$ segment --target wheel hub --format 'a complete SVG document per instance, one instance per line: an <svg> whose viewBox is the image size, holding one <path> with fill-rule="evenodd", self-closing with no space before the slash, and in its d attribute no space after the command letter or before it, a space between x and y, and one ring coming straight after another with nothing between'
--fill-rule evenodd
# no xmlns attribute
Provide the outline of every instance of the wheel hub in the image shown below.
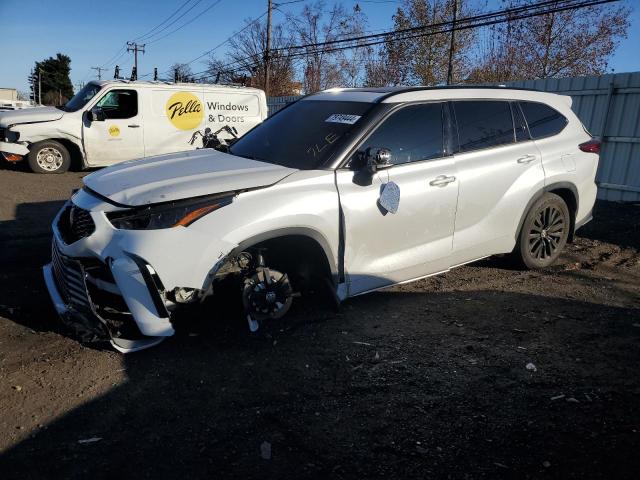
<svg viewBox="0 0 640 480"><path fill-rule="evenodd" d="M287 275L277 271L266 268L262 268L250 276L245 279L243 290L243 303L246 313L254 320L275 319L280 318L288 311L291 305L293 292Z"/></svg>
<svg viewBox="0 0 640 480"><path fill-rule="evenodd" d="M37 163L44 169L48 171L54 171L58 169L63 163L63 159L62 155L58 150L53 148L47 147L39 151L37 155Z"/></svg>

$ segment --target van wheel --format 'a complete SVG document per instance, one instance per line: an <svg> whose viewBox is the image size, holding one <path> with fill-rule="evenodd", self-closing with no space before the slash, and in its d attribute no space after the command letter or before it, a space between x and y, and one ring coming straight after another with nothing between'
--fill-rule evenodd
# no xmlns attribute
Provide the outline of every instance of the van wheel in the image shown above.
<svg viewBox="0 0 640 480"><path fill-rule="evenodd" d="M526 217L520 232L518 243L514 252L525 266L530 269L544 268L553 264L557 259L566 245L570 230L570 215L568 207L562 198L552 193L545 193L531 208Z"/></svg>
<svg viewBox="0 0 640 480"><path fill-rule="evenodd" d="M31 170L36 173L43 173L47 174L56 173L62 173L68 171L71 161L70 154L64 145L56 141L51 140L47 140L33 144L28 155L28 163Z"/></svg>

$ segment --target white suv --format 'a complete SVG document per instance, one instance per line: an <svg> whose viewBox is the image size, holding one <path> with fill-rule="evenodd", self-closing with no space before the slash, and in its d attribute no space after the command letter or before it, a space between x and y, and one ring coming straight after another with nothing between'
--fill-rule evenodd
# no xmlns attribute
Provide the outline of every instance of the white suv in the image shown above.
<svg viewBox="0 0 640 480"><path fill-rule="evenodd" d="M58 311L85 341L108 338L116 349L125 352L147 347L174 333L172 315L183 304L202 301L216 292L221 279L235 278L251 330L262 320L282 317L294 298L318 281L327 287L336 302L397 283L420 279L490 255L512 252L527 267L546 267L554 262L577 228L590 220L597 191L595 179L599 147L572 111L570 97L532 91L502 88L421 88L334 89L305 97L251 130L226 152L205 149L150 158L114 166L84 177L85 187L74 194L53 221L52 263L44 267L47 286Z"/></svg>

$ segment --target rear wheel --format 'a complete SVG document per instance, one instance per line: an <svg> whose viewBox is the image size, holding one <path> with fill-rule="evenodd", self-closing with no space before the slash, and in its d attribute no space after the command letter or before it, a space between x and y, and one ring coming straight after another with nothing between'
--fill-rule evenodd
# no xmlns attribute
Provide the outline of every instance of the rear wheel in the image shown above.
<svg viewBox="0 0 640 480"><path fill-rule="evenodd" d="M515 252L526 267L532 269L548 267L556 261L566 244L570 233L571 221L569 209L563 199L557 195L550 193L545 193L531 208L524 222L520 232L518 244Z"/></svg>
<svg viewBox="0 0 640 480"><path fill-rule="evenodd" d="M65 146L58 142L53 140L46 140L35 144L31 147L28 156L28 163L31 170L36 173L61 173L66 172L69 168L71 161L70 155Z"/></svg>

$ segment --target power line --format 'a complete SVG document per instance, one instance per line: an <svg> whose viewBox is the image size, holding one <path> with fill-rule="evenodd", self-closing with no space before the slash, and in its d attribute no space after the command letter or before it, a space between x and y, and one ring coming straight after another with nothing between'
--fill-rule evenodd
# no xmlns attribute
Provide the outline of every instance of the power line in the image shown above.
<svg viewBox="0 0 640 480"><path fill-rule="evenodd" d="M97 72L98 81L99 80L101 80L102 75L102 71L106 71L108 69L99 66L97 67L90 67L91 70L96 70Z"/></svg>
<svg viewBox="0 0 640 480"><path fill-rule="evenodd" d="M563 1L553 0L540 2L536 4L508 9L457 19L455 23L448 21L393 31L387 31L379 34L365 35L343 39L272 49L272 53L281 51L286 58L294 60L299 58L322 53L330 53L350 49L367 47L387 43L393 43L421 37L429 36L492 25L539 16L547 14L601 5L615 2L620 0L611 0ZM228 63L220 67L220 71L224 73L231 73L254 68L259 65L260 59L254 54ZM196 80L203 80L212 76L207 69L193 75ZM305 49L305 51L291 53L291 49ZM373 41L360 42L368 39ZM235 65L239 65L234 68L228 68ZM332 48L319 48L328 46ZM361 42L355 44L347 43Z"/></svg>
<svg viewBox="0 0 640 480"><path fill-rule="evenodd" d="M148 45L149 44L155 43L175 33L198 19L203 15L221 2L223 0L216 0L215 2L188 21L184 23L175 29L158 38L148 41Z"/></svg>
<svg viewBox="0 0 640 480"><path fill-rule="evenodd" d="M201 0L196 0L196 2L192 5L180 15L168 24L163 27L163 28L152 34L143 39L148 41L154 37L161 34L175 24L188 13L192 10L199 4L203 1Z"/></svg>
<svg viewBox="0 0 640 480"><path fill-rule="evenodd" d="M146 37L163 25L167 22L174 16L185 6L193 0L187 0L179 6L173 13L162 22L157 25L147 32L133 39L135 41L143 39L143 37Z"/></svg>
<svg viewBox="0 0 640 480"><path fill-rule="evenodd" d="M286 57L290 59L324 53L330 53L350 49L367 47L384 43L389 43L422 37L479 27L537 16L562 11L592 6L614 2L619 0L590 0L579 2L575 0L569 0L562 3L570 4L531 13L531 9L538 9L542 6L558 5L559 0L551 0L532 5L502 10L456 20L457 25L453 26L451 21L442 22L399 30L387 31L380 34L367 35L323 42L273 49L272 51L282 50ZM231 71L236 71L240 69L258 66L259 62L253 55L232 61L220 68L230 67L236 64L249 63ZM320 47L376 38L384 37L384 39L363 43L319 49L309 47ZM408 33L428 29L432 29L438 27L449 27L441 30L401 36L397 34ZM307 51L289 53L289 49L300 49L305 47ZM474 24L470 22L484 19L487 21ZM500 16L506 16L506 18L494 18ZM386 38L392 36L396 38Z"/></svg>
<svg viewBox="0 0 640 480"><path fill-rule="evenodd" d="M116 61L125 53L126 53L126 42L109 60L101 65L103 67L107 68L110 66Z"/></svg>
<svg viewBox="0 0 640 480"><path fill-rule="evenodd" d="M458 19L457 23L462 24L466 22L485 19L489 20L495 17L504 16L508 17L486 24L488 25L526 18L533 16L586 7L615 2L620 0L589 0L580 2L577 0L550 0L532 4L490 12L483 14ZM377 34L364 35L342 39L284 47L274 50L283 50L300 49L346 43L372 39L378 37L391 37L400 34L448 26L453 22L449 21L439 22L439 23L424 25L397 30L387 31ZM552 10L533 13L525 16L516 16L516 15L538 9L547 6L555 6L559 4L570 4L565 6L554 8ZM474 28L474 26L461 26L460 29L469 28ZM367 46L377 44L376 42L369 44L363 44L360 46ZM448 30L436 33L448 33ZM415 37L405 37L408 38L415 38L422 35L418 35ZM348 47L349 48L358 48L358 46Z"/></svg>

